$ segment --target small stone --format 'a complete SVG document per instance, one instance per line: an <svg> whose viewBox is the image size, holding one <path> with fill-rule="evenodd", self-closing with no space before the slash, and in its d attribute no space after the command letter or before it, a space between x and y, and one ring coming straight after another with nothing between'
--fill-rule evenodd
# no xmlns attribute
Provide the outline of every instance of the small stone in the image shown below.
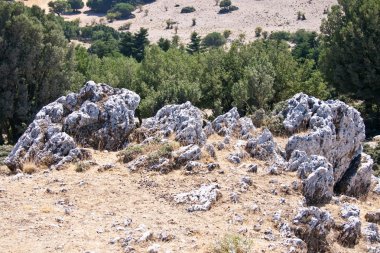
<svg viewBox="0 0 380 253"><path fill-rule="evenodd" d="M149 253L158 253L160 248L160 245L158 244L154 244L150 246L149 245L148 252Z"/></svg>
<svg viewBox="0 0 380 253"><path fill-rule="evenodd" d="M252 186L253 183L251 178L247 176L245 176L241 178L241 183L243 183L249 186Z"/></svg>
<svg viewBox="0 0 380 253"><path fill-rule="evenodd" d="M380 222L380 211L375 211L377 212L368 212L365 216L366 221L379 224Z"/></svg>
<svg viewBox="0 0 380 253"><path fill-rule="evenodd" d="M258 168L257 164L252 164L248 166L247 172L252 173L257 173Z"/></svg>
<svg viewBox="0 0 380 253"><path fill-rule="evenodd" d="M237 203L239 202L239 198L240 198L238 193L234 192L231 192L230 194L230 198L231 202L236 204Z"/></svg>
<svg viewBox="0 0 380 253"><path fill-rule="evenodd" d="M150 231L146 231L138 240L138 242L143 242L151 240L153 237L153 233Z"/></svg>

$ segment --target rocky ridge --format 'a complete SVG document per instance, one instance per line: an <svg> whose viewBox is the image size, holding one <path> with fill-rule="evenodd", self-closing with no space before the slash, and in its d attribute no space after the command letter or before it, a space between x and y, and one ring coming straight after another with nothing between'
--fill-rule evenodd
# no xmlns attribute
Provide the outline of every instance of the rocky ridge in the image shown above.
<svg viewBox="0 0 380 253"><path fill-rule="evenodd" d="M301 93L288 100L287 105L280 114L284 119L284 126L291 135L286 143L284 151L277 143L269 129L256 129L249 117L240 117L236 107L210 122L203 118L201 111L189 102L179 105L168 105L159 110L155 116L142 121L141 127L136 128L134 114L140 100L139 95L125 89L116 89L104 84L88 82L78 94L69 94L46 106L37 114L36 118L18 142L6 160L7 167L15 171L23 168L23 163L30 162L46 165L52 169L61 168L68 163L92 158L90 149L111 150L132 149L139 145L139 150L156 145L158 149L146 155L138 153L136 157L127 152L124 165L132 171L148 169L167 173L175 169L184 168L189 173L208 173L221 167L217 160L204 159L205 156L215 157L215 152L230 152L227 158L231 165L242 163L241 167L246 167L248 173L257 173L257 165L243 163L252 158L269 164L267 173L274 176L295 172L302 183L301 190L304 197L304 202L293 219L282 218L280 212L274 216L274 222L285 239L281 242L292 252L329 252L329 241L333 237L344 247L355 248L363 234L370 244L369 249L379 247L378 232L375 218L369 218L369 223L362 232L362 225L357 208L343 206L344 221L341 225L334 221L334 217L321 206L334 202L340 205L340 201L334 199L341 195L360 197L366 196L371 188L372 175L372 159L362 152L361 144L365 136L363 120L355 109L339 101L322 101ZM171 198L175 203L186 204L188 211L209 211L222 197L219 184L213 183L173 194ZM234 203L239 203L239 196L252 186L252 180L248 177L243 177L239 185L239 192L231 192L229 198ZM268 241L277 240L272 232L268 230L264 234ZM290 195L290 186L282 185L280 190ZM211 141L213 135L221 136L224 140L217 142ZM294 191L300 188L295 180ZM240 218L236 216L233 222L239 222ZM367 217L378 217L369 213ZM165 150L160 149L165 144ZM174 142L180 145L175 147Z"/></svg>

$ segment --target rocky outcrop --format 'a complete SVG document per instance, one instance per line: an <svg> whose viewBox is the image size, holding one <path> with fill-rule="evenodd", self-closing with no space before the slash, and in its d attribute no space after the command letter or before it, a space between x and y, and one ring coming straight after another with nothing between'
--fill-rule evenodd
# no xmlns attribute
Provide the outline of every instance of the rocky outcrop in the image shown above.
<svg viewBox="0 0 380 253"><path fill-rule="evenodd" d="M293 152L291 157L289 161L287 169L291 171L297 170L298 176L302 179L303 185L303 195L305 196L306 202L309 205L328 203L331 199L333 195L333 188L334 184L333 171L332 165L329 163L325 157L314 155L308 156L305 151L298 151Z"/></svg>
<svg viewBox="0 0 380 253"><path fill-rule="evenodd" d="M373 223L369 223L363 230L364 239L370 243L376 243L380 242L380 237L378 228L377 224Z"/></svg>
<svg viewBox="0 0 380 253"><path fill-rule="evenodd" d="M175 140L179 142L183 145L196 144L203 145L206 141L206 135L202 128L203 124L202 113L199 109L193 106L190 102L178 105L166 105L157 112L155 116L142 121L140 132L143 132L146 136L144 137L155 136L162 136L166 137L174 133L175 135Z"/></svg>
<svg viewBox="0 0 380 253"><path fill-rule="evenodd" d="M188 192L178 194L174 196L174 201L177 203L182 204L186 203L191 205L186 210L190 212L199 211L208 211L215 202L221 197L221 193L219 189L219 185L214 183L209 185L202 185L199 189Z"/></svg>
<svg viewBox="0 0 380 253"><path fill-rule="evenodd" d="M25 132L21 137L5 161L7 166L12 170L21 169L24 162L29 161L49 166L58 167L65 163L89 157L90 153L82 148L78 148L78 145L98 149L116 150L123 147L127 142L127 137L135 127L134 120L134 112L140 101L140 97L135 93L126 89L119 89L113 88L105 84L97 84L90 81L77 93L72 93L66 96L61 97L55 101L41 109L37 114L35 119L29 126Z"/></svg>
<svg viewBox="0 0 380 253"><path fill-rule="evenodd" d="M255 129L251 119L247 117L240 117L236 107L234 107L228 112L224 114L219 116L212 122L212 126L214 130L218 135L225 136L230 136L235 135L242 139L247 139L251 137L250 131Z"/></svg>
<svg viewBox="0 0 380 253"><path fill-rule="evenodd" d="M343 224L339 226L337 226L337 229L341 231L340 232L338 236L338 242L345 247L353 248L359 241L359 239L361 235L361 223L359 218L354 216L348 217L348 221Z"/></svg>
<svg viewBox="0 0 380 253"><path fill-rule="evenodd" d="M199 146L197 145L187 145L189 146L182 147L178 150L174 152L173 153L174 160L177 166L181 166L190 161L199 160L201 156L201 150Z"/></svg>
<svg viewBox="0 0 380 253"><path fill-rule="evenodd" d="M307 252L328 252L329 244L326 238L329 233L330 229L334 226L334 221L329 212L321 210L317 207L312 206L307 208L301 208L298 213L293 220L294 225L293 230L296 236L303 240L307 245Z"/></svg>
<svg viewBox="0 0 380 253"><path fill-rule="evenodd" d="M304 151L308 155L317 155L326 157L329 163L333 165L334 177L334 186L338 185L339 193L342 193L355 196L359 196L368 193L370 178L367 178L371 169L371 162L366 155L362 154L362 147L361 143L365 137L365 129L363 121L358 111L342 102L336 100L322 101L313 97L300 93L287 101L287 106L281 113L285 119L283 123L287 131L294 134L290 137L286 146L286 156L289 159L295 151ZM360 160L365 158L359 167L355 159ZM342 188L342 184L350 185ZM338 183L342 181L341 185Z"/></svg>
<svg viewBox="0 0 380 253"><path fill-rule="evenodd" d="M254 138L250 138L247 142L245 149L251 156L260 160L262 160L269 161L267 160L275 161L279 164L285 162L283 157L281 156L281 152L274 141L272 133L271 133L266 127L261 134L258 137Z"/></svg>

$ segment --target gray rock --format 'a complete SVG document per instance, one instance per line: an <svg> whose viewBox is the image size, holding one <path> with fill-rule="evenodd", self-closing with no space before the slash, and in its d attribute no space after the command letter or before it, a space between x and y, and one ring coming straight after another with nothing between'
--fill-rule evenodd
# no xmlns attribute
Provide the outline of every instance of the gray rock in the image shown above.
<svg viewBox="0 0 380 253"><path fill-rule="evenodd" d="M294 227L293 229L296 236L301 239L306 243L308 248L308 252L324 252L329 251L329 244L326 239L326 238L334 224L334 221L329 212L322 210L314 206L306 208L301 208L298 213L293 220Z"/></svg>
<svg viewBox="0 0 380 253"><path fill-rule="evenodd" d="M247 172L253 173L257 173L257 168L258 168L257 164L250 164L248 167Z"/></svg>
<svg viewBox="0 0 380 253"><path fill-rule="evenodd" d="M366 240L371 243L375 243L380 242L380 237L378 228L377 224L373 223L369 223L363 230L362 234L364 235L365 240Z"/></svg>
<svg viewBox="0 0 380 253"><path fill-rule="evenodd" d="M175 140L180 142L183 145L196 144L203 145L206 141L206 135L202 128L203 123L202 112L197 108L193 106L190 102L178 105L166 105L157 112L155 116L142 121L141 129L145 132L147 136L168 136L173 133L175 134Z"/></svg>
<svg viewBox="0 0 380 253"><path fill-rule="evenodd" d="M204 164L199 162L194 161L190 161L186 164L185 169L185 170L190 171L191 171L196 168L201 168L205 165Z"/></svg>
<svg viewBox="0 0 380 253"><path fill-rule="evenodd" d="M362 153L355 157L352 161L349 168L343 176L341 180L335 185L335 189L337 193L342 193L346 194L350 196L359 197L368 193L370 189L372 172L373 162L372 158L368 154Z"/></svg>
<svg viewBox="0 0 380 253"><path fill-rule="evenodd" d="M119 89L113 88L105 84L99 84L89 81L77 94L73 93L59 98L55 101L42 108L37 114L35 119L20 138L5 162L8 167L14 171L22 168L22 164L26 161L34 161L37 165L43 164L53 168L59 168L65 163L90 158L90 153L84 149L78 147L79 144L84 147L91 147L97 149L115 150L124 146L127 142L127 138L130 133L135 127L133 120L134 116L134 112L140 101L140 97L134 92L124 89Z"/></svg>
<svg viewBox="0 0 380 253"><path fill-rule="evenodd" d="M251 137L250 131L255 129L251 119L246 117L241 118L236 108L234 107L228 112L224 114L217 117L212 123L213 128L215 132L219 135L224 136L230 136L234 134L239 138L243 139L247 139Z"/></svg>
<svg viewBox="0 0 380 253"><path fill-rule="evenodd" d="M190 212L197 211L208 211L215 202L221 197L221 193L219 189L219 185L214 183L209 185L202 185L199 189L188 192L176 194L174 197L174 202L182 204L191 204L186 210Z"/></svg>
<svg viewBox="0 0 380 253"><path fill-rule="evenodd" d="M237 164L239 164L241 162L241 158L236 154L230 154L229 156L228 154L227 160L232 163Z"/></svg>
<svg viewBox="0 0 380 253"><path fill-rule="evenodd" d="M347 222L342 225L337 227L337 229L341 231L340 232L338 236L338 242L345 247L353 248L359 241L359 239L361 235L361 223L358 217L352 216L348 218L348 222Z"/></svg>
<svg viewBox="0 0 380 253"><path fill-rule="evenodd" d="M376 211L366 213L365 217L366 221L374 223L380 224L380 210Z"/></svg>
<svg viewBox="0 0 380 253"><path fill-rule="evenodd" d="M205 151L212 157L215 158L216 156L216 154L214 146L210 144L206 144L204 147Z"/></svg>
<svg viewBox="0 0 380 253"><path fill-rule="evenodd" d="M180 149L174 152L173 153L174 160L177 165L181 165L186 163L190 161L199 160L201 156L201 150L199 146L197 145L189 145L187 146L181 147Z"/></svg>
<svg viewBox="0 0 380 253"><path fill-rule="evenodd" d="M283 158L280 154L281 153L273 139L273 137L270 131L266 128L265 128L261 134L256 138L252 138L248 140L245 149L251 156L260 160L266 160L264 161L270 160L275 161L278 163L283 163L285 162Z"/></svg>
<svg viewBox="0 0 380 253"><path fill-rule="evenodd" d="M368 193L368 172L371 166L369 163L364 166L365 168L360 169L356 166L352 166L352 161L362 153L362 148L361 143L365 137L365 129L364 124L359 112L353 108L340 101L335 100L324 101L299 93L287 101L287 106L281 113L285 118L283 123L285 128L292 133L302 132L302 133L291 136L286 146L286 155L288 160L296 150L303 151L308 155L317 155L326 157L329 163L333 165L334 186L346 177L345 182L349 182L347 187L336 187L336 189L341 189L343 194L358 196ZM293 164L290 169L296 168L296 164ZM342 183L343 186L348 183Z"/></svg>
<svg viewBox="0 0 380 253"><path fill-rule="evenodd" d="M342 218L347 219L352 216L357 217L359 217L360 213L360 209L357 206L348 204L343 204L342 208L341 206L341 212L340 210L341 216Z"/></svg>

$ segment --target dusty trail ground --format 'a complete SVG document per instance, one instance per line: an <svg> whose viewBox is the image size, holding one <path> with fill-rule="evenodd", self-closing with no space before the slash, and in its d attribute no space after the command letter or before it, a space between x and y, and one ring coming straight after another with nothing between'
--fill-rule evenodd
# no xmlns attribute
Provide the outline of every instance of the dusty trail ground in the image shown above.
<svg viewBox="0 0 380 253"><path fill-rule="evenodd" d="M218 14L219 6L215 6L215 0L177 0L173 2L172 0L157 0L156 2L143 6L142 13L137 9L134 13L136 17L129 20L116 21L108 24L104 16L95 14L88 13L88 7L83 8L81 14L63 16L69 20L79 18L82 26L88 25L94 22L99 22L102 20L115 29L126 23L132 23L131 27L131 31L137 31L142 27L149 28L149 38L152 42L156 42L160 37L169 38L175 35L174 29L166 30L166 20L170 19L178 23L178 34L183 42L188 42L192 31L196 31L202 36L214 31L222 32L227 29L232 31L231 39L236 39L242 33L246 34L246 40L253 40L255 37L254 31L256 27L260 26L266 31L277 31L281 30L290 31L295 31L299 29L303 29L319 31L321 20L324 16L324 10L338 1L334 0L232 0L233 4L239 7L239 10L228 14ZM47 3L51 0L19 0L30 6L35 4L48 11ZM180 11L184 6L193 6L197 11L187 14L181 14ZM297 11L305 12L306 20L302 21L297 21ZM192 18L196 19L196 26L192 26ZM177 3L180 7L174 7ZM147 16L144 10L148 11Z"/></svg>
<svg viewBox="0 0 380 253"><path fill-rule="evenodd" d="M84 172L76 172L73 164L60 171L47 171L41 170L31 175L6 175L6 167L1 167L0 186L0 238L1 252L123 252L122 242L118 242L118 238L125 238L127 233L132 232L134 238L140 238L147 229L153 233L153 237L150 241L132 244L137 252L147 252L147 248L154 243L161 244L160 252L209 252L217 240L222 238L227 234L237 234L241 232L240 236L250 238L252 245L252 252L284 252L285 248L278 243L282 239L272 220L273 214L281 208L283 217L291 221L301 204L301 192L296 190L291 190L287 193L281 190L285 184L290 186L293 181L298 180L295 173L285 173L276 176L267 174L266 169L269 164L250 158L245 158L244 163L255 163L259 165L257 175L228 162L225 158L232 150L217 151L217 160L221 168L210 172L200 169L188 175L183 168L166 174L145 171L129 172L123 164L117 163L116 153L93 151L94 160L100 165L116 163L116 168L102 172L98 171L99 166L95 166ZM188 213L185 205L175 204L172 198L174 194L195 189L211 182L220 184L222 196L209 211ZM365 200L346 199L347 203L355 203L361 210L361 220L364 220L364 213L378 209L379 203L371 193ZM362 242L353 249L343 248L332 239L333 252L365 252L365 247ZM253 182L247 191L241 191L240 182L242 176L250 176ZM328 205L323 207L331 212L337 223L340 218L338 206ZM264 232L270 228L278 241L268 241L264 239ZM239 192L240 199L238 203L233 203L230 199L230 192ZM161 233L167 233L167 242L159 239ZM276 142L283 146L287 139L277 138ZM253 226L260 223L262 218L261 231L256 231ZM208 140L219 141L224 137L212 136ZM124 222L129 219L133 221L126 227ZM210 161L210 157L203 157L201 161ZM285 198L286 202L280 205L280 198ZM259 209L255 211L255 204Z"/></svg>

